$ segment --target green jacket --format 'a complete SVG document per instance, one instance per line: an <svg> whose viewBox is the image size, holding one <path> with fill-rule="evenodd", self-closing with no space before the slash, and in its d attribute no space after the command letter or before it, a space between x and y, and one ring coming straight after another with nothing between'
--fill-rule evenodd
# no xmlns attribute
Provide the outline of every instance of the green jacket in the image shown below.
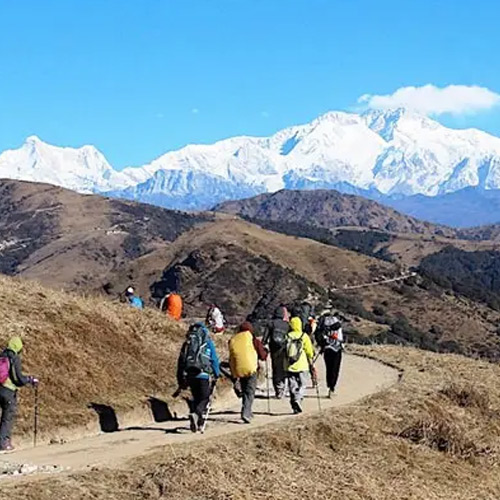
<svg viewBox="0 0 500 500"><path fill-rule="evenodd" d="M288 338L293 339L297 339L301 338L303 347L301 355L298 361L292 365L286 366L286 370L293 373L306 372L309 370L309 366L314 358L314 349L310 337L302 331L302 323L299 317L295 317L290 320L290 328L291 330L288 334Z"/></svg>

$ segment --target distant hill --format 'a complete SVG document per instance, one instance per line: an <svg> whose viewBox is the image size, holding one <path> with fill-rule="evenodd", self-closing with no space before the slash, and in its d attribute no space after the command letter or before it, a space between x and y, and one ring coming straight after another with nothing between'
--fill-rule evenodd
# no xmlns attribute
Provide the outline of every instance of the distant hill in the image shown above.
<svg viewBox="0 0 500 500"><path fill-rule="evenodd" d="M406 197L380 197L381 202L409 215L438 224L444 224L459 228L465 228L488 224L494 224L500 222L500 190L488 190L475 187L468 187L455 192L434 196L417 195Z"/></svg>
<svg viewBox="0 0 500 500"><path fill-rule="evenodd" d="M312 191L282 190L272 194L263 194L255 197L237 201L230 201L217 205L213 210L234 214L251 219L299 223L310 225L330 230L340 227L358 227L395 233L426 235L455 236L455 231L450 228L425 222L400 213L391 208L359 196L343 194L334 190L316 190Z"/></svg>
<svg viewBox="0 0 500 500"><path fill-rule="evenodd" d="M18 275L38 279L44 283L69 289L96 288L99 280L102 276L128 262L169 243L198 223L208 220L206 215L191 215L142 204L111 199L92 195L84 195L50 185L17 181L1 180L0 188L0 272L11 275Z"/></svg>

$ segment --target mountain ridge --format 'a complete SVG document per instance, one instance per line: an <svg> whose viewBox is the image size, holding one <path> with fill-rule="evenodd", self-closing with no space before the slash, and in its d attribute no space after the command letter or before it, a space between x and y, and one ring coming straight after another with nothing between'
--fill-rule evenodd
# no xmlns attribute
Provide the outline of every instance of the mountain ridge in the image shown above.
<svg viewBox="0 0 500 500"><path fill-rule="evenodd" d="M95 193L152 203L169 208L186 209L204 209L229 199L237 199L282 189L339 189L343 191L358 191L383 202L395 198L422 195L433 198L474 187L489 191L500 190L500 139L476 129L461 130L448 128L425 116L402 109L382 111L371 110L361 114L333 111L324 114L308 123L285 128L268 137L239 136L204 145L192 144L164 154L147 164L116 171L95 147L61 148L47 144L35 136L30 136L21 147L0 153L0 177L48 183L86 193Z"/></svg>

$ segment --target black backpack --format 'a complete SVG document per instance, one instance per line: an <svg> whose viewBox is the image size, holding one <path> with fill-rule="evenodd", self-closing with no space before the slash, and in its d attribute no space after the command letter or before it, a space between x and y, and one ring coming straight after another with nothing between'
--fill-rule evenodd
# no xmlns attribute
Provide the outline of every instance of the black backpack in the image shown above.
<svg viewBox="0 0 500 500"><path fill-rule="evenodd" d="M202 373L212 373L212 366L210 354L207 348L209 337L209 333L204 324L196 323L190 327L183 350L183 370L187 376L196 376Z"/></svg>
<svg viewBox="0 0 500 500"><path fill-rule="evenodd" d="M270 330L271 330L270 335L270 340L273 345L277 347L282 347L286 345L287 339L287 335L289 331L289 325L286 321L277 319L271 323Z"/></svg>

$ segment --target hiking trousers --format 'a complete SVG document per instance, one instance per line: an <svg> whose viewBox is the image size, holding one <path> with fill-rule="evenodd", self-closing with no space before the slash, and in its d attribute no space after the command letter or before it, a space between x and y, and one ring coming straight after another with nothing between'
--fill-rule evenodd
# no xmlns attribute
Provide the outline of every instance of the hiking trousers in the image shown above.
<svg viewBox="0 0 500 500"><path fill-rule="evenodd" d="M326 369L326 373L327 385L330 391L334 392L336 387L339 375L341 365L342 355L342 350L336 351L327 348L324 352L324 357Z"/></svg>
<svg viewBox="0 0 500 500"><path fill-rule="evenodd" d="M10 440L17 411L17 392L0 386L0 406L2 414L0 421L0 444L3 445L6 440Z"/></svg>
<svg viewBox="0 0 500 500"><path fill-rule="evenodd" d="M188 381L193 398L191 404L191 412L197 414L201 419L205 413L210 399L211 393L211 384L209 379L203 378L193 378Z"/></svg>
<svg viewBox="0 0 500 500"><path fill-rule="evenodd" d="M287 376L290 395L290 402L293 408L296 402L300 404L304 397L306 388L307 379L306 372L287 372Z"/></svg>
<svg viewBox="0 0 500 500"><path fill-rule="evenodd" d="M257 385L257 375L256 373L248 377L241 378L239 379L241 387L242 399L242 407L241 414L242 418L250 420L253 418L253 413L252 409L255 397L255 393Z"/></svg>
<svg viewBox="0 0 500 500"><path fill-rule="evenodd" d="M271 347L272 375L274 389L276 397L282 397L284 393L286 385L286 376L285 365L286 351L283 347L279 348L275 348Z"/></svg>

